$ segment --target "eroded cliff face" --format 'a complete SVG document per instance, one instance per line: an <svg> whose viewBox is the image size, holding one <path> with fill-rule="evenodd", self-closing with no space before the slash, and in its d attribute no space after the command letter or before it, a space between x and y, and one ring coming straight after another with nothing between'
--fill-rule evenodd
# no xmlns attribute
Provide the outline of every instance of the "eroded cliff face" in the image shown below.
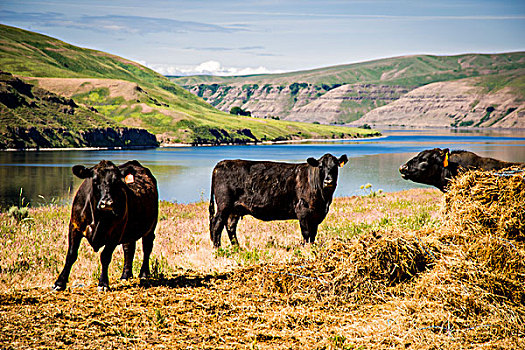
<svg viewBox="0 0 525 350"><path fill-rule="evenodd" d="M256 117L331 124L337 123L358 126L369 124L379 127L391 125L421 127L483 127L506 128L525 128L525 110L523 86L523 69L503 74L489 74L477 77L428 84L421 87L412 87L382 84L324 84L294 83L287 85L270 84L260 85L256 83L243 84L239 83L223 84L217 83L209 84L205 83L186 87L193 93L203 98L209 103L227 113L234 107L240 107Z"/></svg>
<svg viewBox="0 0 525 350"><path fill-rule="evenodd" d="M261 86L257 84L233 84L229 85L213 84L201 84L193 86L185 86L189 91L202 98L215 107L226 112L237 106L251 112L252 116L263 118L277 118L285 120L308 122L317 122L326 124L335 123L344 123L356 120L374 108L390 103L409 91L407 87L369 84L326 84L318 85L303 83L294 83L286 86L271 84L266 84Z"/></svg>
<svg viewBox="0 0 525 350"><path fill-rule="evenodd" d="M368 111L379 106L385 105L398 99L398 98L409 91L405 87L393 86L366 84L347 84L335 88L318 97L303 104L296 104L291 110L288 118L293 120L309 122L318 122L327 124L332 123L344 123L358 119Z"/></svg>
<svg viewBox="0 0 525 350"><path fill-rule="evenodd" d="M476 127L525 128L525 103L510 86L496 91L487 91L487 88L482 86L478 78L470 78L456 81L434 83L413 90L391 103L368 112L359 122L374 125L391 125L421 127L431 126L436 127Z"/></svg>

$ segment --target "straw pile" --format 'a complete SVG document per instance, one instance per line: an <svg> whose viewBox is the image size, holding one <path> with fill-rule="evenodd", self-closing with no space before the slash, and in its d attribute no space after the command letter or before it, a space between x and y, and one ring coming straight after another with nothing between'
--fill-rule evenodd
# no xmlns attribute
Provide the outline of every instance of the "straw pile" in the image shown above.
<svg viewBox="0 0 525 350"><path fill-rule="evenodd" d="M467 237L479 237L493 235L502 238L520 240L525 240L525 170L511 169L506 171L494 172L473 171L466 173L452 181L449 187L449 191L444 198L444 219L455 235Z"/></svg>
<svg viewBox="0 0 525 350"><path fill-rule="evenodd" d="M525 172L513 169L507 171L493 172L472 171L461 176L452 182L444 199L443 211L444 227L442 231L443 239L450 243L448 259L445 263L451 278L450 295L454 300L449 300L459 313L466 317L472 314L486 318L493 317L490 322L503 333L525 336Z"/></svg>
<svg viewBox="0 0 525 350"><path fill-rule="evenodd" d="M439 347L448 348L452 336L454 341L465 344L482 343L501 348L525 347L525 183L522 172L503 177L493 173L476 171L467 173L455 179L443 200L442 225L437 229L425 229L415 232L370 232L353 239L338 239L330 240L319 246L313 259L304 263L275 266L268 265L235 272L232 279L265 293L284 296L294 300L315 300L326 307L363 310L373 305L405 307L405 312L396 311L398 318L405 318L404 329L400 330L406 343L422 345L441 340ZM437 335L429 337L428 331Z"/></svg>
<svg viewBox="0 0 525 350"><path fill-rule="evenodd" d="M338 304L352 302L371 302L384 301L386 296L397 294L396 285L412 279L420 273L432 267L439 253L437 247L437 242L428 236L428 232L424 231L409 235L394 231L379 233L371 232L354 239L332 239L317 247L314 258L300 263L277 265L267 265L241 270L235 273L241 284L252 284L269 293L315 296L317 300Z"/></svg>

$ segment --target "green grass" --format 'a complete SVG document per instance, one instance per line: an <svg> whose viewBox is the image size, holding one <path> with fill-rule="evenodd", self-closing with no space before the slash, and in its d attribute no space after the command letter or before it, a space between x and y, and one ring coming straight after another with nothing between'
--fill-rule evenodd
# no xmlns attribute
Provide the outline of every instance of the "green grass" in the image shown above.
<svg viewBox="0 0 525 350"><path fill-rule="evenodd" d="M214 250L210 242L209 233L207 202L184 204L161 202L156 237L150 263L152 274L157 278L163 278L183 269L204 272L220 272L231 267L256 265L260 263L294 261L312 256L312 247L301 244L302 238L297 220L263 222L248 216L240 221L237 232L240 246L231 246L225 231L222 236L222 248ZM7 213L0 213L0 270L0 290L41 285L50 286L63 267L67 246L67 230L71 206L51 205L28 209L28 219L18 220ZM395 229L408 231L437 227L441 224L437 220L441 195L437 190L412 190L396 193L388 193L379 197L360 196L334 199L327 217L319 227L317 240L321 243L333 238L350 238L373 231L377 232ZM98 254L83 239L79 252L79 258L72 270L70 284L96 285L100 269ZM110 267L110 283L115 284L122 271L123 263L122 249L118 248L115 252ZM142 260L141 244L138 244L133 268L134 276L138 275Z"/></svg>
<svg viewBox="0 0 525 350"><path fill-rule="evenodd" d="M86 78L112 79L133 82L138 85L138 101L128 101L121 97L111 97L107 89L101 88L72 96L76 101L93 106L102 114L117 123L124 123L136 117L140 122L140 126L156 134L162 134L172 140L188 143L198 142L213 143L219 140L214 131L225 131L229 135L219 139L223 142L243 142L259 140L283 140L295 138L338 138L358 135L365 136L375 133L368 131L267 120L263 121L252 118L235 116L219 111L163 76L147 68L129 60L103 52L77 47L47 36L0 24L0 65L4 71L24 77ZM132 104L141 103L154 110L154 112L143 113ZM250 129L252 137L238 131Z"/></svg>
<svg viewBox="0 0 525 350"><path fill-rule="evenodd" d="M513 93L518 95L520 101L525 101L525 69L521 69L517 75L511 74L488 75L480 78L479 83L477 85L485 88L487 92L495 92L505 88L511 89Z"/></svg>

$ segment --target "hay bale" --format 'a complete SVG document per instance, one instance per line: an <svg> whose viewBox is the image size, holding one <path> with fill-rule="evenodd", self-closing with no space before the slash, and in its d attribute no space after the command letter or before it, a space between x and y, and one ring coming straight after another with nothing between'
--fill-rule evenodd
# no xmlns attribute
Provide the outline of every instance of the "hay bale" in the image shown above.
<svg viewBox="0 0 525 350"><path fill-rule="evenodd" d="M525 182L524 178L525 172L497 172L469 171L452 180L444 197L444 213L443 218L446 225L458 234L465 236L477 237L492 234L505 238L525 240Z"/></svg>
<svg viewBox="0 0 525 350"><path fill-rule="evenodd" d="M449 190L444 196L442 211L442 226L439 233L439 238L442 244L442 258L436 262L434 269L423 276L413 286L413 297L426 304L429 309L426 322L430 328L443 321L443 313L434 311L444 310L454 329L463 329L469 331L464 333L465 339L476 341L489 341L496 337L520 338L525 335L525 183L522 172L493 172L471 171L459 176L450 183Z"/></svg>
<svg viewBox="0 0 525 350"><path fill-rule="evenodd" d="M463 242L449 255L461 257L462 265L451 266L451 270L457 279L471 283L495 298L504 299L517 304L525 305L525 185L524 172L516 170L494 172L472 171L461 175L451 182L449 192L445 194L443 211L444 231L450 236L463 237Z"/></svg>

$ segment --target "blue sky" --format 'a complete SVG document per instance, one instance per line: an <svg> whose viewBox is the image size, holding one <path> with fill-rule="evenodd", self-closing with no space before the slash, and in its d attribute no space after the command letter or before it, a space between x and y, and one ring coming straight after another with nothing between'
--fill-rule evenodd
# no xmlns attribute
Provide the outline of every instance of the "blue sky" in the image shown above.
<svg viewBox="0 0 525 350"><path fill-rule="evenodd" d="M164 74L182 74L207 73L228 75L291 71L365 61L380 58L416 54L494 53L525 50L525 0L453 0L449 1L401 0L329 0L325 1L291 0L276 1L268 0L251 1L215 0L172 1L152 0L131 1L117 0L65 1L1 0L0 5L0 23L11 25L49 35L79 46L105 51L142 63Z"/></svg>

